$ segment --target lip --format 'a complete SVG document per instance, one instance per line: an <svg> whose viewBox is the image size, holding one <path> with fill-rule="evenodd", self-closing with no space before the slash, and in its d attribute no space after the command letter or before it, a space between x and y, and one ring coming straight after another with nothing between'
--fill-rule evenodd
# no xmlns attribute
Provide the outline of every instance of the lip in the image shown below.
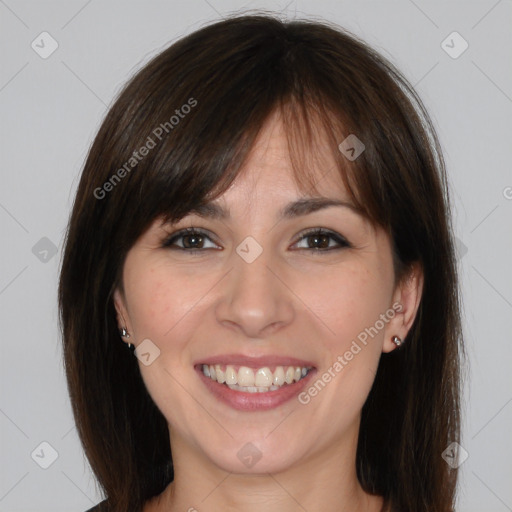
<svg viewBox="0 0 512 512"><path fill-rule="evenodd" d="M263 411L277 408L295 397L305 388L316 373L316 368L312 368L305 377L294 383L284 385L277 390L260 393L252 393L232 390L227 385L219 383L204 375L202 370L201 363L194 366L199 377L213 396L223 403L236 410L250 412ZM202 364L219 364L221 362L209 363L215 359L208 359ZM295 366L303 366L302 362ZM288 362L294 359L287 359ZM231 362L230 364L239 364ZM267 365L269 364L266 357Z"/></svg>
<svg viewBox="0 0 512 512"><path fill-rule="evenodd" d="M241 366L246 366L252 368L256 368L282 366L315 367L313 362L292 357L272 355L252 356L247 356L240 354L227 354L209 357L205 359L197 360L194 364L195 367L205 364L209 365L226 364Z"/></svg>

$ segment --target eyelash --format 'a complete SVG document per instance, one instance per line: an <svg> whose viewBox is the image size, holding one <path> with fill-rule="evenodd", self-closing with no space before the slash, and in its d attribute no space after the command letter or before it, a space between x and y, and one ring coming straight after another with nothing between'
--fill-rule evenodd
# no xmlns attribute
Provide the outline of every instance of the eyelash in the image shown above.
<svg viewBox="0 0 512 512"><path fill-rule="evenodd" d="M320 236L327 236L339 244L337 247L330 247L321 249L315 248L301 248L295 250L308 250L318 254L352 247L352 245L341 235L333 231L322 228L310 228L302 233L299 239L294 244L294 245L303 240L315 235ZM193 254L197 254L213 248L192 249L181 247L174 245L176 241L185 236L192 236L194 235L204 237L211 241L213 243L215 243L205 231L193 227L191 228L186 228L172 234L165 239L162 244L162 247L174 250L179 250Z"/></svg>

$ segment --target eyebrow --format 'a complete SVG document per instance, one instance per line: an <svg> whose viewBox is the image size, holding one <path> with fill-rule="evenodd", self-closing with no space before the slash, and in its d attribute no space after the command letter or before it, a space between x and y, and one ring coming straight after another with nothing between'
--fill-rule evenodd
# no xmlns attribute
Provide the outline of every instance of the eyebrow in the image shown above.
<svg viewBox="0 0 512 512"><path fill-rule="evenodd" d="M289 219L309 214L330 207L342 207L347 208L360 215L362 214L361 210L351 203L347 201L322 197L310 197L306 198L302 198L287 204L278 213L278 219ZM195 214L201 217L222 220L226 220L230 218L230 212L217 203L210 202L198 206L190 210L190 214Z"/></svg>

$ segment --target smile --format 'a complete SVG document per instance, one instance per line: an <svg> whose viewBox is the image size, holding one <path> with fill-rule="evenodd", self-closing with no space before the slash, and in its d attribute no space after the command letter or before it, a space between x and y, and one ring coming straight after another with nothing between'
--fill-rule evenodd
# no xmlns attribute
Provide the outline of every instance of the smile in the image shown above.
<svg viewBox="0 0 512 512"><path fill-rule="evenodd" d="M207 361L198 361L194 366L195 370L207 389L216 400L236 410L249 412L264 411L278 407L298 396L318 370L310 362L289 357L272 356L250 357L235 355L220 355L211 358Z"/></svg>
<svg viewBox="0 0 512 512"><path fill-rule="evenodd" d="M202 370L204 375L212 380L225 385L231 389L236 391L254 393L263 393L277 390L284 386L297 382L306 376L312 367L277 366L273 369L266 367L255 369L245 366L238 367L233 365L210 365L202 364Z"/></svg>

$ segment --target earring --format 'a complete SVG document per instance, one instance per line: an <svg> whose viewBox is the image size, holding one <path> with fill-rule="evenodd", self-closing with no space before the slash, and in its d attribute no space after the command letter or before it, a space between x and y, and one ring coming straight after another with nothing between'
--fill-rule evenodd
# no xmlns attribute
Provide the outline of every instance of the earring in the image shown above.
<svg viewBox="0 0 512 512"><path fill-rule="evenodd" d="M392 337L393 344L394 342L397 347L399 347L402 343L402 342L401 338L395 335L395 336Z"/></svg>
<svg viewBox="0 0 512 512"><path fill-rule="evenodd" d="M127 330L126 327L124 327L119 330L119 332L120 336L124 338L129 338L130 336L130 335Z"/></svg>
<svg viewBox="0 0 512 512"><path fill-rule="evenodd" d="M130 335L127 330L126 327L122 327L124 328L119 329L119 332L120 336L127 339L130 338ZM130 350L132 349L132 345L131 343L127 343L127 345Z"/></svg>

